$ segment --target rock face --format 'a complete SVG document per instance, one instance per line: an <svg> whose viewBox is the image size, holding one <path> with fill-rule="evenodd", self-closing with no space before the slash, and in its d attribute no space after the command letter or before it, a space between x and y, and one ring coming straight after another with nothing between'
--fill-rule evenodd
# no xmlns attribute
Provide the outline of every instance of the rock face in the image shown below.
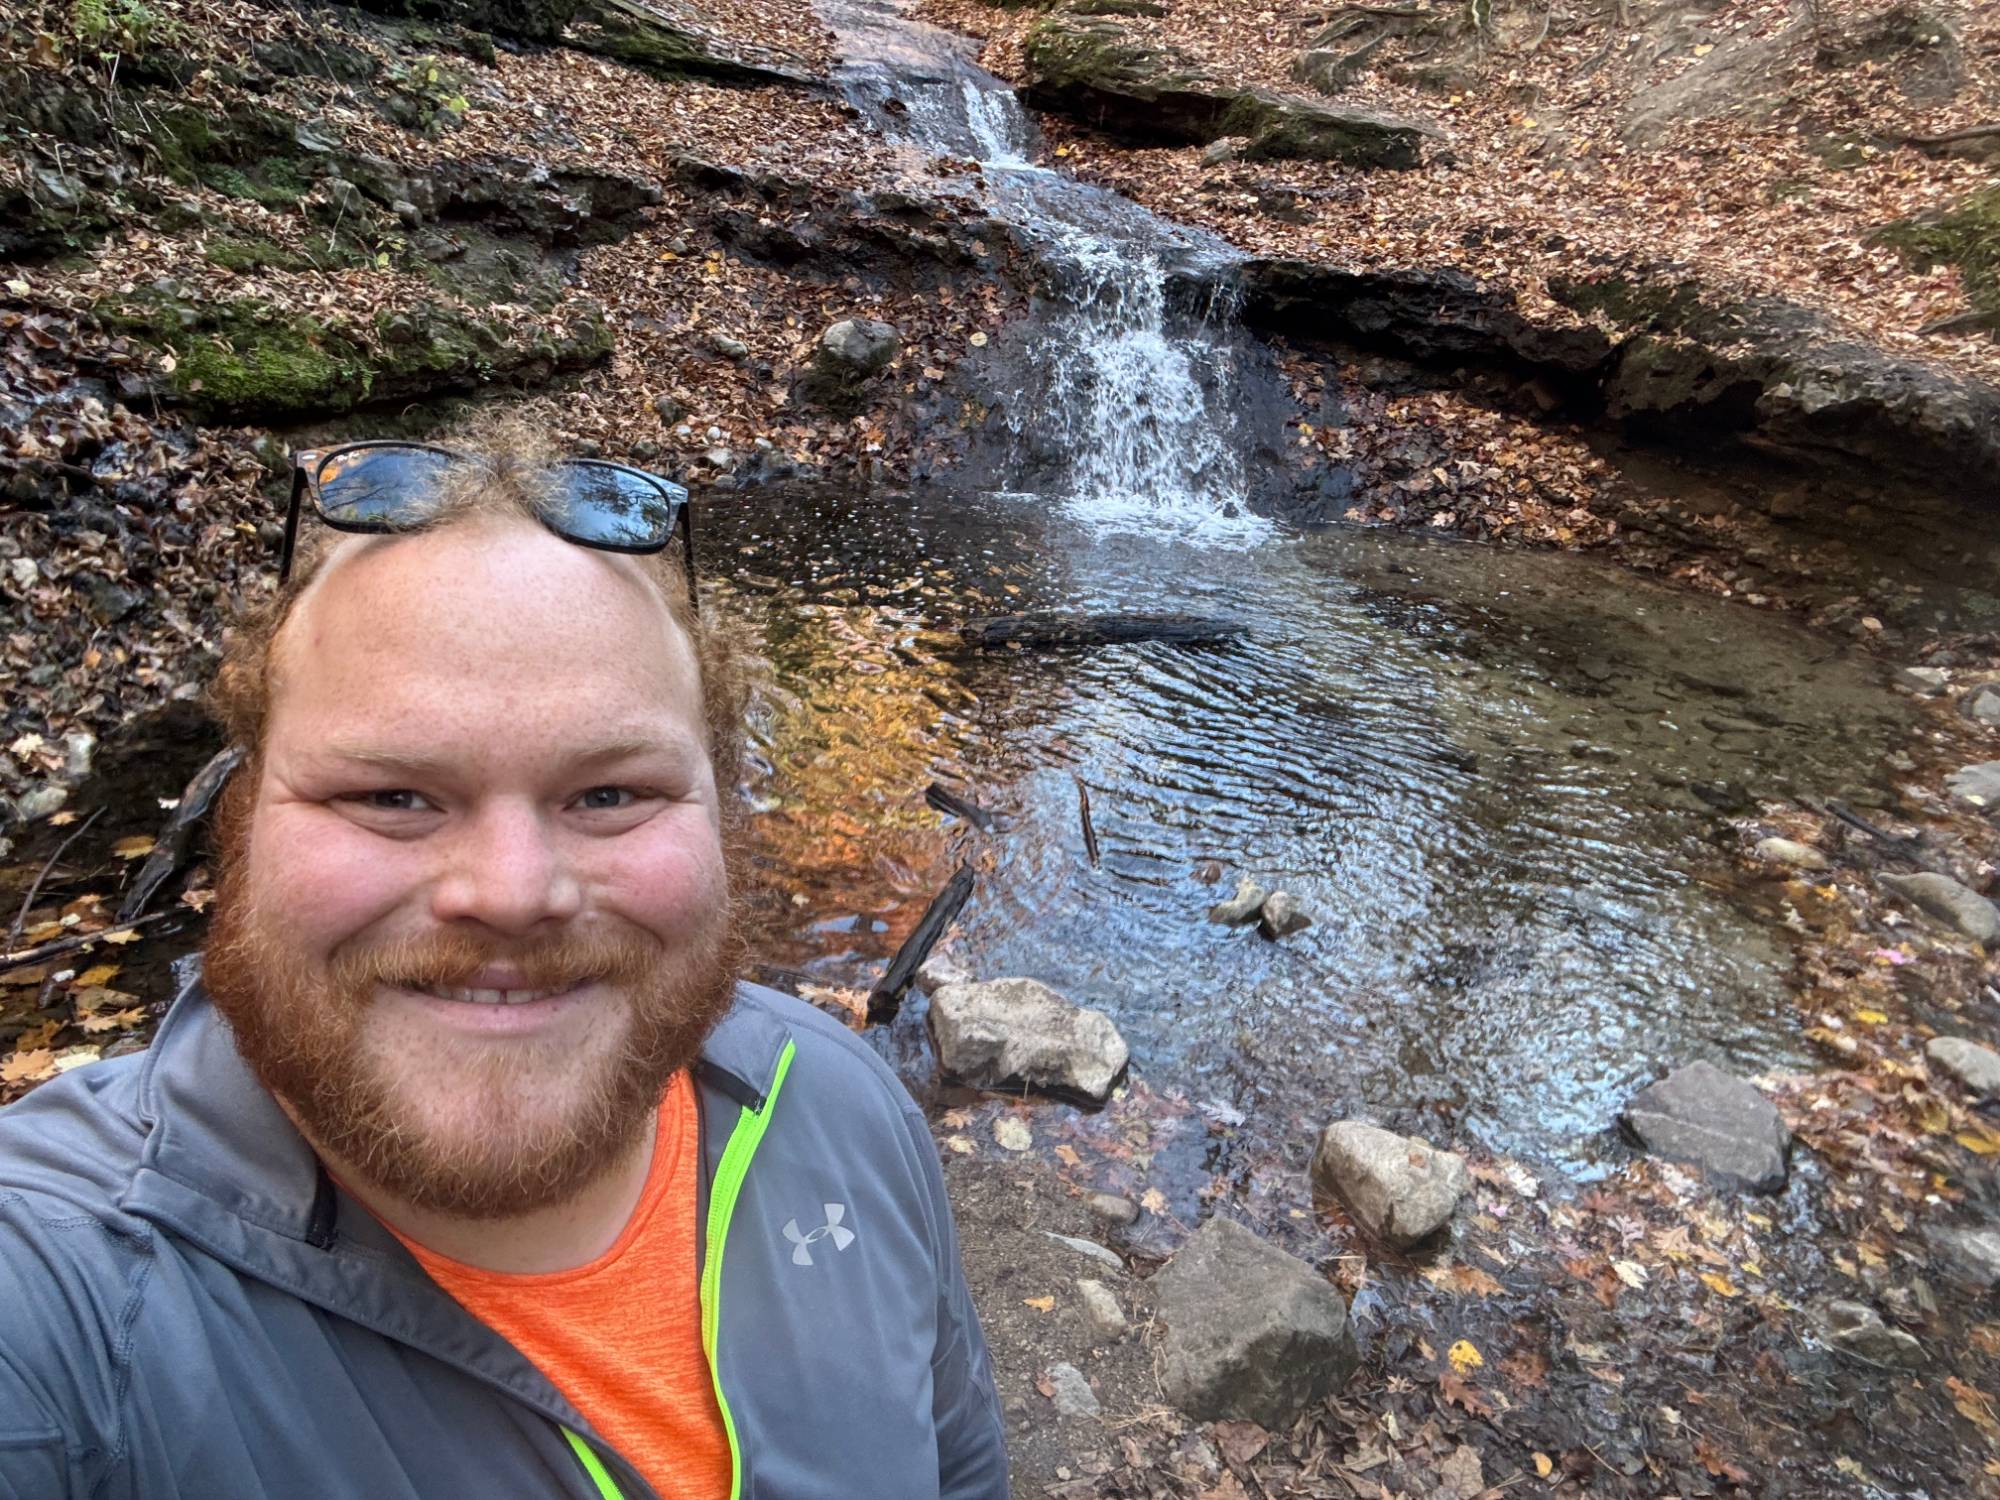
<svg viewBox="0 0 2000 1500"><path fill-rule="evenodd" d="M1712 1181L1768 1192L1782 1190L1787 1178L1790 1135L1773 1105L1751 1085L1701 1060L1678 1069L1635 1095L1624 1110L1623 1123L1649 1153L1697 1165Z"/></svg>
<svg viewBox="0 0 2000 1500"><path fill-rule="evenodd" d="M1932 918L1988 948L2000 945L2000 910L1989 900L1948 876L1929 872L1907 875L1886 874L1878 877L1882 885L1900 895Z"/></svg>
<svg viewBox="0 0 2000 1500"><path fill-rule="evenodd" d="M1965 1038L1953 1037L1936 1037L1928 1043L1925 1050L1926 1056L1932 1063L1958 1079L1976 1096L1984 1098L2000 1098L2000 1053Z"/></svg>
<svg viewBox="0 0 2000 1500"><path fill-rule="evenodd" d="M1344 1201L1368 1232L1398 1248L1412 1246L1446 1225L1470 1180L1463 1157L1436 1149L1421 1139L1403 1137L1385 1129L1357 1121L1341 1121L1327 1126L1320 1136L1310 1168L1315 1184Z"/></svg>
<svg viewBox="0 0 2000 1500"><path fill-rule="evenodd" d="M1296 158L1337 161L1363 168L1413 168L1421 164L1423 142L1440 136L1430 123L1355 108L1337 107L1260 88L1228 85L1204 74L1174 50L1135 38L1114 21L1056 12L1037 24L1024 41L1028 81L1020 96L1030 107L1068 115L1107 133L1141 144L1204 145L1233 135L1247 138L1240 154L1246 159Z"/></svg>
<svg viewBox="0 0 2000 1500"><path fill-rule="evenodd" d="M1026 1087L1048 1090L1103 1102L1128 1064L1128 1047L1109 1017L1101 1011L1078 1007L1036 979L1004 978L991 981L940 985L932 994L928 1025L942 1068L974 1086L998 1089Z"/></svg>
<svg viewBox="0 0 2000 1500"><path fill-rule="evenodd" d="M1164 1324L1162 1384L1169 1401L1197 1420L1249 1420L1271 1428L1284 1428L1302 1407L1339 1389L1360 1363L1344 1303L1336 1290L1305 1263L1268 1244L1234 1221L1211 1217L1153 1280L1158 1318Z"/></svg>

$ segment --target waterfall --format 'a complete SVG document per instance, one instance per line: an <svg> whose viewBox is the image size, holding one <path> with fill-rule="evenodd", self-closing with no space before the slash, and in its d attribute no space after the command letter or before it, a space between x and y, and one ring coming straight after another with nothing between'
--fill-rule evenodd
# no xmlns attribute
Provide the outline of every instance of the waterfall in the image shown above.
<svg viewBox="0 0 2000 1500"><path fill-rule="evenodd" d="M1171 272L1198 264L1215 273L1240 257L1221 240L1169 224L1115 193L1082 184L1032 162L1036 132L1010 88L966 59L963 40L906 18L893 0L825 0L821 12L840 38L844 59L837 76L848 98L886 133L933 155L978 160L989 213L1011 224L1041 253L1040 334L1027 354L1029 381L1007 408L1017 459L999 488L1040 491L1094 530L1158 532L1216 540L1253 540L1266 530L1244 507L1245 481L1231 396L1235 360L1227 321L1177 308L1167 293Z"/></svg>

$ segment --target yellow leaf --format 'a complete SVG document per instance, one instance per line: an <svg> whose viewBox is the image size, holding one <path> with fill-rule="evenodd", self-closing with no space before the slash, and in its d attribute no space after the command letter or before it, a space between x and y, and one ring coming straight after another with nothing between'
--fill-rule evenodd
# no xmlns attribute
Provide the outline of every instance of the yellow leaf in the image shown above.
<svg viewBox="0 0 2000 1500"><path fill-rule="evenodd" d="M2000 1140L1989 1134L1963 1131L1954 1135L1953 1139L1966 1149L1982 1156L2000 1154Z"/></svg>
<svg viewBox="0 0 2000 1500"><path fill-rule="evenodd" d="M982 347L988 343L988 336L982 331L976 331L969 336L968 342L974 347Z"/></svg>
<svg viewBox="0 0 2000 1500"><path fill-rule="evenodd" d="M1460 1339L1448 1349L1448 1357L1454 1369L1461 1375L1482 1367L1485 1362L1480 1352L1469 1340Z"/></svg>
<svg viewBox="0 0 2000 1500"><path fill-rule="evenodd" d="M102 940L109 943L122 946L137 941L140 936L137 932L129 928L104 933Z"/></svg>
<svg viewBox="0 0 2000 1500"><path fill-rule="evenodd" d="M1738 1290L1726 1277L1714 1272L1701 1272L1700 1277L1701 1281L1717 1293L1725 1297L1734 1297L1740 1294Z"/></svg>
<svg viewBox="0 0 2000 1500"><path fill-rule="evenodd" d="M1025 1305L1043 1312L1049 1312L1053 1310L1055 1299L1053 1295L1046 1295L1041 1297L1027 1298L1022 1299Z"/></svg>
<svg viewBox="0 0 2000 1500"><path fill-rule="evenodd" d="M967 1137L961 1134L948 1137L945 1143L948 1148L958 1154L972 1154L975 1149L974 1143Z"/></svg>
<svg viewBox="0 0 2000 1500"><path fill-rule="evenodd" d="M95 966L79 974L73 982L77 988L92 988L105 986L118 974L121 966L116 964L104 964Z"/></svg>
<svg viewBox="0 0 2000 1500"><path fill-rule="evenodd" d="M124 859L129 860L140 858L150 853L154 847L155 841L153 837L148 835L135 835L117 841L113 846L112 852Z"/></svg>
<svg viewBox="0 0 2000 1500"><path fill-rule="evenodd" d="M1532 1455L1538 1477L1547 1478L1552 1474L1554 1465L1552 1459L1545 1453L1537 1451Z"/></svg>
<svg viewBox="0 0 2000 1500"><path fill-rule="evenodd" d="M1714 44L1706 43L1696 45L1693 49L1693 54L1697 57L1705 56L1714 50Z"/></svg>
<svg viewBox="0 0 2000 1500"><path fill-rule="evenodd" d="M1140 1200L1142 1208L1147 1212L1157 1216L1165 1214L1168 1206L1164 1194L1156 1188L1147 1188L1142 1194Z"/></svg>
<svg viewBox="0 0 2000 1500"><path fill-rule="evenodd" d="M1886 1014L1878 1010L1870 1009L1859 1009L1854 1012L1854 1018L1858 1021L1872 1025L1878 1025L1887 1022L1888 1018Z"/></svg>
<svg viewBox="0 0 2000 1500"><path fill-rule="evenodd" d="M46 1047L14 1053L0 1063L0 1083L38 1082L54 1075L57 1070L53 1052Z"/></svg>

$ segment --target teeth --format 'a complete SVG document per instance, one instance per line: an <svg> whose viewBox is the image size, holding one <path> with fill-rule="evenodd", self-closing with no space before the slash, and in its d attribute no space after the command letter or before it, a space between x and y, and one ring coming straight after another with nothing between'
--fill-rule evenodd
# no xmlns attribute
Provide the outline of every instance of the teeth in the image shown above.
<svg viewBox="0 0 2000 1500"><path fill-rule="evenodd" d="M551 990L446 989L435 988L423 991L437 998L462 1003L489 1005L520 1005L549 998L559 992Z"/></svg>

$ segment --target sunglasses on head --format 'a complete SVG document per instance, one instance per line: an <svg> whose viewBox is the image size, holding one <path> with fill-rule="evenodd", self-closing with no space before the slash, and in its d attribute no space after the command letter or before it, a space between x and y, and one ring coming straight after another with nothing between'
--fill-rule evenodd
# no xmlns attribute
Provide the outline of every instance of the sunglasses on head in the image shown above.
<svg viewBox="0 0 2000 1500"><path fill-rule="evenodd" d="M348 533L392 533L421 527L431 516L441 480L454 467L476 462L475 457L432 445L392 441L366 441L294 454L292 487L282 546L280 584L290 577L302 502L308 495L321 522ZM646 554L665 550L677 532L681 535L691 604L695 601L695 553L688 490L659 476L621 464L589 459L556 462L547 472L550 483L536 506L540 520L555 534L578 545L619 553Z"/></svg>

